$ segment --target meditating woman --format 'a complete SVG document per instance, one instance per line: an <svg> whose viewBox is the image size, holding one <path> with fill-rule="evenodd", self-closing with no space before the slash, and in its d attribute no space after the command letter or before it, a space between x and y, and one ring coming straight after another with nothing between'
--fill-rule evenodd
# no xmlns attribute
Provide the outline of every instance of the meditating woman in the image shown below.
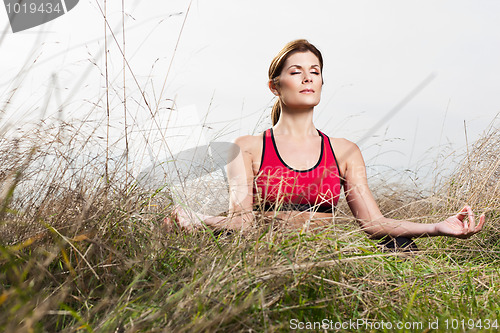
<svg viewBox="0 0 500 333"><path fill-rule="evenodd" d="M256 211L279 218L290 226L298 228L309 228L319 221L331 221L333 210L339 199L342 186L350 209L364 231L374 238L388 236L395 239L429 236L447 236L467 238L480 231L485 221L485 215L481 215L477 224L472 209L467 205L456 215L434 224L425 224L387 218L383 216L368 187L364 160L357 145L345 139L329 137L317 129L313 123L314 108L321 100L323 60L320 51L306 40L296 40L287 44L272 61L269 70L269 88L278 98L272 110L272 127L261 134L254 136L248 135L237 138L234 143L239 149L238 156L227 165L230 194L229 216L208 216L195 213L187 207L176 206L171 217L166 219L167 224L176 223L183 228L190 229L206 226L218 229L246 230L254 224Z"/></svg>

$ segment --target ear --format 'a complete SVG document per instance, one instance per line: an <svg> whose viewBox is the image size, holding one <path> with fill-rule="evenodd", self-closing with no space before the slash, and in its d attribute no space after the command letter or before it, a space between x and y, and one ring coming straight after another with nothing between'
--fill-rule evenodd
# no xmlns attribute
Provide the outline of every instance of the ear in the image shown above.
<svg viewBox="0 0 500 333"><path fill-rule="evenodd" d="M276 85L272 79L270 79L268 83L269 88L274 95L279 96L279 91Z"/></svg>

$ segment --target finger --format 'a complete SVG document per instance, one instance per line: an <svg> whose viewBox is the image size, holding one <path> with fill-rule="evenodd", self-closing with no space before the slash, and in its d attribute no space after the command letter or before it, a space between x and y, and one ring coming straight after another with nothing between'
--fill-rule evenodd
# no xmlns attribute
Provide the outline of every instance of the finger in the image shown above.
<svg viewBox="0 0 500 333"><path fill-rule="evenodd" d="M476 226L475 231L476 233L482 230L482 228L485 222L485 214L483 214L485 213L481 214L478 225Z"/></svg>
<svg viewBox="0 0 500 333"><path fill-rule="evenodd" d="M469 232L474 232L475 228L475 217L471 207L468 207L467 212L468 210L468 214L469 222L468 220L469 226L468 228Z"/></svg>
<svg viewBox="0 0 500 333"><path fill-rule="evenodd" d="M163 225L167 232L168 231L172 231L175 225L175 220L171 217L173 216L166 216L163 221Z"/></svg>
<svg viewBox="0 0 500 333"><path fill-rule="evenodd" d="M470 212L471 214L470 208L469 206L465 206L462 210L461 215L462 213L462 217L463 227L467 233L469 229L469 224L467 218L466 220L465 216L469 215L469 219L470 217ZM464 211L465 209L465 213Z"/></svg>
<svg viewBox="0 0 500 333"><path fill-rule="evenodd" d="M171 222L169 218L170 217L165 217L163 221L163 227L169 231L170 230Z"/></svg>
<svg viewBox="0 0 500 333"><path fill-rule="evenodd" d="M459 212L456 216L460 221L463 221L465 216L467 215L467 207L469 206L464 206Z"/></svg>
<svg viewBox="0 0 500 333"><path fill-rule="evenodd" d="M169 224L169 226L171 229L179 226L179 210L177 209L181 208L177 205L176 204L170 213L165 219L164 222Z"/></svg>

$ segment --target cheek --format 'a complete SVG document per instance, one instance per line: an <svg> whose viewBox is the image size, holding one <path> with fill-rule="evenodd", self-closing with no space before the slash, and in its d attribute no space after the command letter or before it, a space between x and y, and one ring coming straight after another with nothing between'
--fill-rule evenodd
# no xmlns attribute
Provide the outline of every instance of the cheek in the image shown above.
<svg viewBox="0 0 500 333"><path fill-rule="evenodd" d="M287 79L284 79L280 80L280 86L285 89L290 87L291 85L291 80Z"/></svg>
<svg viewBox="0 0 500 333"><path fill-rule="evenodd" d="M287 79L285 80L281 80L280 83L280 87L282 91L282 93L286 93L289 90L293 90L297 85L295 81L294 83L294 80Z"/></svg>
<svg viewBox="0 0 500 333"><path fill-rule="evenodd" d="M318 81L315 85L315 91L319 92L323 91L322 90L323 85L320 79L319 82Z"/></svg>

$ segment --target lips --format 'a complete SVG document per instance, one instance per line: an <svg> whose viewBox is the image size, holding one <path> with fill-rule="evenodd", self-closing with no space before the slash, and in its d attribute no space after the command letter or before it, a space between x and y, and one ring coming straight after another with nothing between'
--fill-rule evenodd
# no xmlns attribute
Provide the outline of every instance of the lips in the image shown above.
<svg viewBox="0 0 500 333"><path fill-rule="evenodd" d="M300 93L307 93L305 94L310 93L314 93L314 90L312 89L303 89L305 90L301 90Z"/></svg>

